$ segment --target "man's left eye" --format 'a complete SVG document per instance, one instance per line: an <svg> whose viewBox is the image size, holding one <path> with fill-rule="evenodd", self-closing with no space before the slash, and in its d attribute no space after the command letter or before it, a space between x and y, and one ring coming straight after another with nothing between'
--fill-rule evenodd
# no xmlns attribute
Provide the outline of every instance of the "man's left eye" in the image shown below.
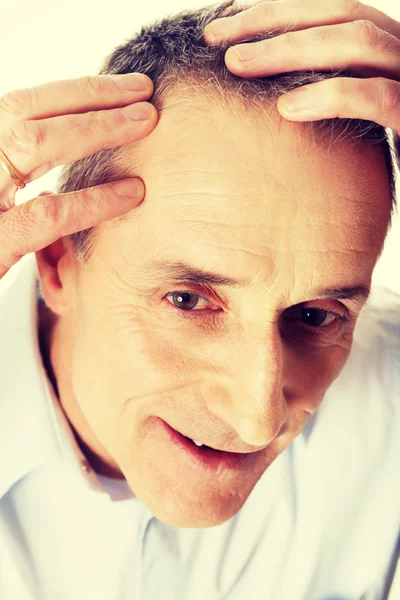
<svg viewBox="0 0 400 600"><path fill-rule="evenodd" d="M293 317L295 321L301 321L305 325L316 328L321 328L328 327L335 323L335 321L342 320L345 318L341 315L326 309L310 307L310 308L305 307L301 307L298 314ZM290 316L286 318L290 318Z"/></svg>
<svg viewBox="0 0 400 600"><path fill-rule="evenodd" d="M286 310L285 315L285 319L300 322L305 326L316 329L327 329L341 322L343 323L351 319L348 312L341 313L318 307L309 307L301 305L296 305Z"/></svg>
<svg viewBox="0 0 400 600"><path fill-rule="evenodd" d="M179 309L186 311L198 310L202 308L208 308L211 303L208 299L196 293L188 291L174 291L166 295L166 298L171 297L171 304L172 304ZM204 306L204 302L209 304L206 306ZM201 305L203 300L203 307Z"/></svg>

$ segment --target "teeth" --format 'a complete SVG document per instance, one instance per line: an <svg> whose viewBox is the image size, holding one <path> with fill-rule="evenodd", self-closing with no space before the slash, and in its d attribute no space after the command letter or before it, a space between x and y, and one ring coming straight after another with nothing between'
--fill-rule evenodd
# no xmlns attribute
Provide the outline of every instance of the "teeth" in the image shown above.
<svg viewBox="0 0 400 600"><path fill-rule="evenodd" d="M199 447L203 445L203 444L194 440L192 440L195 445Z"/></svg>

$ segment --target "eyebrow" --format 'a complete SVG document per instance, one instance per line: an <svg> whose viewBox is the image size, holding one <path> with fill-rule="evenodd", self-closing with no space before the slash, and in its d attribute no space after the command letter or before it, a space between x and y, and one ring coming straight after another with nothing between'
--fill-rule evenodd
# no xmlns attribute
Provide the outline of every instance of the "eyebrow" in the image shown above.
<svg viewBox="0 0 400 600"><path fill-rule="evenodd" d="M248 286L252 283L251 279L243 278L234 278L199 268L183 261L171 262L163 260L156 260L147 265L147 267L152 276L164 281L180 281L191 282L197 284L206 284L219 287L243 288ZM343 299L350 300L360 308L367 301L370 295L371 288L364 285L349 286L320 289L313 292L313 299L322 299L326 298L335 299Z"/></svg>

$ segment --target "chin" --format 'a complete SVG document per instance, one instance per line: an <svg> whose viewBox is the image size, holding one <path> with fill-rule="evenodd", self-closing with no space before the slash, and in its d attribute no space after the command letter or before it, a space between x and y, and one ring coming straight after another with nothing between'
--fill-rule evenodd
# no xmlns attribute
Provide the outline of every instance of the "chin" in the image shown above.
<svg viewBox="0 0 400 600"><path fill-rule="evenodd" d="M258 452L240 454L214 450L206 446L199 447L166 424L157 418L144 436L131 436L130 444L121 451L118 462L134 494L158 520L170 526L184 528L205 528L218 526L235 516L245 503L257 483L284 446L283 437Z"/></svg>
<svg viewBox="0 0 400 600"><path fill-rule="evenodd" d="M211 494L203 494L194 489L191 494L174 492L172 487L164 489L162 493L158 496L153 495L142 497L136 492L135 493L139 499L156 518L167 525L174 527L185 528L209 528L217 526L227 521L236 515L247 499L249 495L243 495L239 496L233 495L223 496L219 495L217 489Z"/></svg>

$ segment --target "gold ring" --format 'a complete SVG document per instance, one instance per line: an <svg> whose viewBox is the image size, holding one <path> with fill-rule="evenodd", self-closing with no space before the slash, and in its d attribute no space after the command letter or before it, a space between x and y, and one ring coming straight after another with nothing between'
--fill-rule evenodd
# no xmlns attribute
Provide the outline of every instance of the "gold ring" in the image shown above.
<svg viewBox="0 0 400 600"><path fill-rule="evenodd" d="M15 184L19 189L23 189L26 185L18 172L15 168L1 149L0 150L0 164L3 168L9 175L12 179Z"/></svg>

